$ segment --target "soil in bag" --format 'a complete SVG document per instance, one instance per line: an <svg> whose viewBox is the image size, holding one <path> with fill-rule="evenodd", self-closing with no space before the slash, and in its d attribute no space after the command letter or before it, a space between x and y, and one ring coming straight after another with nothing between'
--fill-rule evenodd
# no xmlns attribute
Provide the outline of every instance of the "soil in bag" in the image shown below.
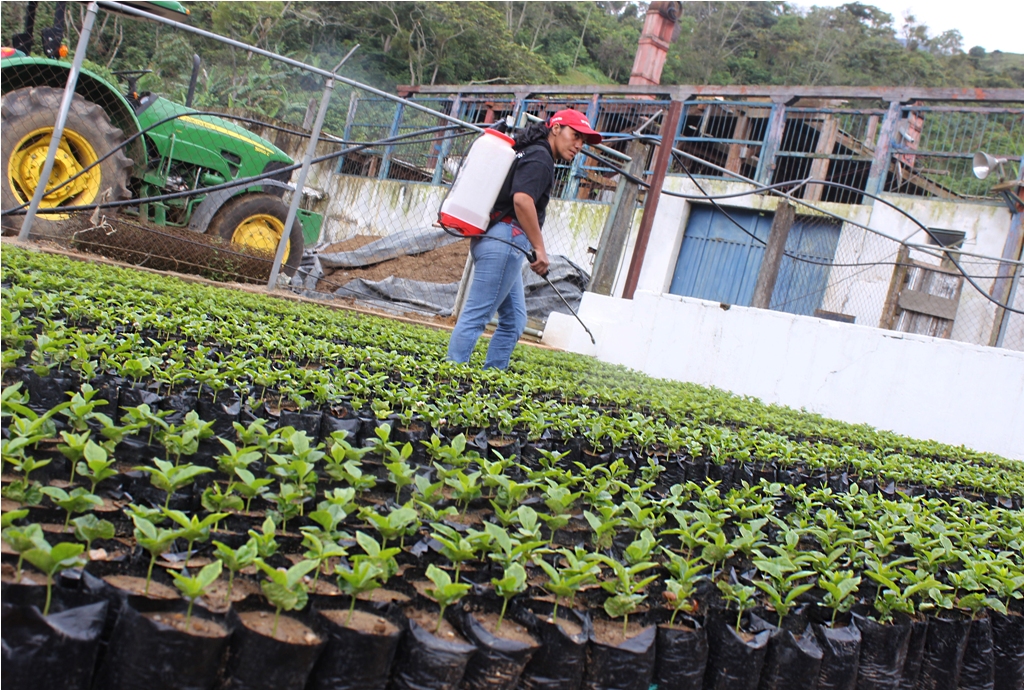
<svg viewBox="0 0 1024 690"><path fill-rule="evenodd" d="M994 690L1024 690L1024 616L1011 611L1008 616L991 610L989 614L992 622L994 657Z"/></svg>
<svg viewBox="0 0 1024 690"><path fill-rule="evenodd" d="M852 614L854 622L861 634L861 645L856 688L860 690L895 690L899 688L903 666L906 659L910 632L909 618L901 614L893 623L881 624L856 612Z"/></svg>
<svg viewBox="0 0 1024 690"><path fill-rule="evenodd" d="M902 673L900 690L914 690L920 672L927 635L928 618L913 619L909 622L911 628L907 654Z"/></svg>
<svg viewBox="0 0 1024 690"><path fill-rule="evenodd" d="M861 639L860 630L852 624L839 627L828 627L823 624L813 623L812 627L816 641L823 654L817 685L817 690L852 690L856 688Z"/></svg>
<svg viewBox="0 0 1024 690"><path fill-rule="evenodd" d="M458 688L469 660L476 650L475 646L468 644L447 620L442 620L438 629L438 614L409 607L405 611L408 627L403 636L394 662L390 688L394 690L454 690Z"/></svg>
<svg viewBox="0 0 1024 690"><path fill-rule="evenodd" d="M936 618L930 618L920 673L915 687L919 690L942 690L953 689L957 687L961 667L970 627L970 620Z"/></svg>
<svg viewBox="0 0 1024 690"><path fill-rule="evenodd" d="M325 645L325 639L304 622L293 616L281 615L277 617L275 630L275 615L273 611L255 610L236 612L233 608L228 614L227 622L234 630L229 648L225 683L222 687L227 690L302 690L318 657Z"/></svg>
<svg viewBox="0 0 1024 690"><path fill-rule="evenodd" d="M45 604L45 587L4 586L2 620L2 662L0 676L4 690L88 690L92 680L107 611L107 603L84 593L53 588L49 615L43 616L41 611Z"/></svg>
<svg viewBox="0 0 1024 690"><path fill-rule="evenodd" d="M223 619L195 605L186 629L186 605L182 602L153 601L137 597L129 597L122 607L110 641L106 658L99 671L94 688L105 690L212 690L217 684L225 659L231 634Z"/></svg>
<svg viewBox="0 0 1024 690"><path fill-rule="evenodd" d="M986 617L973 620L970 627L959 680L959 690L994 690L995 671L994 664L992 620Z"/></svg>
<svg viewBox="0 0 1024 690"><path fill-rule="evenodd" d="M705 690L752 690L757 689L771 633L767 631L754 632L745 632L741 624L741 630L737 631L734 624L735 618L733 612L712 610L707 616L706 625L709 651L704 686Z"/></svg>
<svg viewBox="0 0 1024 690"><path fill-rule="evenodd" d="M498 627L498 614L469 603L465 603L454 615L455 623L467 640L477 648L468 663L460 687L464 690L514 690L526 665L538 647L537 642L523 626L506 617Z"/></svg>
<svg viewBox="0 0 1024 690"><path fill-rule="evenodd" d="M760 676L758 690L802 690L815 687L820 671L823 654L822 650L815 642L813 630L809 625L803 633L798 635L788 630L779 628L752 615L751 629L768 631L771 636Z"/></svg>
<svg viewBox="0 0 1024 690"><path fill-rule="evenodd" d="M708 657L708 646L706 630L696 619L677 615L675 625L669 626L667 622L658 626L657 633L655 670L652 682L660 690L701 690Z"/></svg>
<svg viewBox="0 0 1024 690"><path fill-rule="evenodd" d="M520 678L520 687L524 690L576 690L581 686L586 660L587 647L591 631L590 619L584 614L565 607L558 608L557 618L551 618L555 608L551 603L539 601L529 601L513 605L512 617L526 628L540 644L527 664Z"/></svg>
<svg viewBox="0 0 1024 690"><path fill-rule="evenodd" d="M653 625L642 627L635 623L631 624L631 630L623 635L623 625L617 621L595 620L593 624L588 653L587 665L582 686L587 690L647 690L653 675L656 650L657 627Z"/></svg>
<svg viewBox="0 0 1024 690"><path fill-rule="evenodd" d="M386 688L392 664L401 638L402 630L395 622L378 613L357 608L351 615L348 609L330 609L317 611L322 623L322 632L326 638L326 645L311 673L306 690L382 690Z"/></svg>

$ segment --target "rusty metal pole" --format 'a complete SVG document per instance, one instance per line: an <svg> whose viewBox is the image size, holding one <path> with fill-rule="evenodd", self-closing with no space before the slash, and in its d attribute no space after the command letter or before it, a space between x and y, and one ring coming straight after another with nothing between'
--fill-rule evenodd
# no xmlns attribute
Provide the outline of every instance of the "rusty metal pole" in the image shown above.
<svg viewBox="0 0 1024 690"><path fill-rule="evenodd" d="M672 150L684 102L673 99L662 123L661 132L662 140L656 156L651 181L651 185L647 193L640 225L623 291L623 298L632 300L638 283L646 252L663 185L672 156Z"/></svg>

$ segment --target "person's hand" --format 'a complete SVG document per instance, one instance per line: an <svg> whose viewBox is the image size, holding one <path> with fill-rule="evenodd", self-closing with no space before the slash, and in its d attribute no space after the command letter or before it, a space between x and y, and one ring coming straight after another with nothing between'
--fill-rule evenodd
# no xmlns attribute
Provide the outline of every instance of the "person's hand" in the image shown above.
<svg viewBox="0 0 1024 690"><path fill-rule="evenodd" d="M532 260L529 267L537 274L542 276L547 273L550 263L547 255L545 249L542 249L533 251L533 256L530 257Z"/></svg>

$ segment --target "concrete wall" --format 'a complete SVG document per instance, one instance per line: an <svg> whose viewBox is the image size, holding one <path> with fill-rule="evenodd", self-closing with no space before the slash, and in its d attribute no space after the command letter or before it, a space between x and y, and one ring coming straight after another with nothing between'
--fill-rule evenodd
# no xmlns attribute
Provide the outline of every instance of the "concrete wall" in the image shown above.
<svg viewBox="0 0 1024 690"><path fill-rule="evenodd" d="M545 330L543 343L642 371L653 376L708 385L853 423L864 423L917 438L931 439L1024 460L1024 353L732 305L727 310L717 303L642 290L631 301L585 293L579 314L597 338L596 347L570 315L551 314Z"/></svg>

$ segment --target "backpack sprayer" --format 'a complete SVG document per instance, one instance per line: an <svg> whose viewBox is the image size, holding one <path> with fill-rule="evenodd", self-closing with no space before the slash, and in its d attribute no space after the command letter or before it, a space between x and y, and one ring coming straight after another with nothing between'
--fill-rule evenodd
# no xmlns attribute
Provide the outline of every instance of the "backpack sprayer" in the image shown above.
<svg viewBox="0 0 1024 690"><path fill-rule="evenodd" d="M512 169L516 160L515 140L498 129L489 128L473 143L439 209L438 224L447 234L462 238L479 238L499 241L523 252L531 264L536 261L536 252L525 250L511 242L486 234L493 224L490 214L505 181ZM584 329L594 345L595 338L576 312L547 276L541 276L554 291ZM508 125L503 121L499 125Z"/></svg>

